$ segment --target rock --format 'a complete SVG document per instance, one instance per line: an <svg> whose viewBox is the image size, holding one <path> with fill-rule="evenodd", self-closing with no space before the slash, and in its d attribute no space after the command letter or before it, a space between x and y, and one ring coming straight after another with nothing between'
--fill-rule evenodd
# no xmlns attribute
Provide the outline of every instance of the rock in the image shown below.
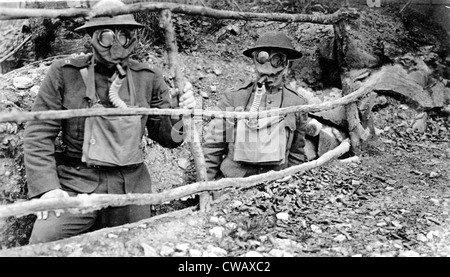
<svg viewBox="0 0 450 277"><path fill-rule="evenodd" d="M210 220L209 221L209 222L214 223L218 223L219 221L218 217L214 216L211 216Z"/></svg>
<svg viewBox="0 0 450 277"><path fill-rule="evenodd" d="M218 218L218 224L221 225L225 225L227 223L225 218L221 216Z"/></svg>
<svg viewBox="0 0 450 277"><path fill-rule="evenodd" d="M339 141L336 137L333 132L332 127L325 127L321 129L319 136L318 152L318 156L322 156L325 153L335 148L339 145Z"/></svg>
<svg viewBox="0 0 450 277"><path fill-rule="evenodd" d="M175 247L175 250L179 252L187 252L189 248L190 244L188 243L179 243L181 244L177 244Z"/></svg>
<svg viewBox="0 0 450 277"><path fill-rule="evenodd" d="M317 151L317 147L316 143L312 142L310 139L306 138L305 140L305 144L304 149L307 160L310 161L315 160L318 156Z"/></svg>
<svg viewBox="0 0 450 277"><path fill-rule="evenodd" d="M156 249L144 242L143 242L140 244L144 251L144 256L147 257L159 257L158 253L157 253Z"/></svg>
<svg viewBox="0 0 450 277"><path fill-rule="evenodd" d="M340 234L333 239L333 240L338 242L342 242L346 240L346 236L342 234Z"/></svg>
<svg viewBox="0 0 450 277"><path fill-rule="evenodd" d="M416 252L411 250L406 250L408 251L401 251L398 256L399 257L420 257L420 254Z"/></svg>
<svg viewBox="0 0 450 277"><path fill-rule="evenodd" d="M27 89L33 86L33 81L30 77L24 76L18 76L20 77L15 77L13 80L13 86L17 89Z"/></svg>
<svg viewBox="0 0 450 277"><path fill-rule="evenodd" d="M284 252L286 251L278 249L277 249L273 249L269 252L269 256L270 255L274 257L282 257L284 256Z"/></svg>
<svg viewBox="0 0 450 277"><path fill-rule="evenodd" d="M428 91L431 95L432 101L437 107L442 107L444 104L445 97L444 99L445 88L446 88L443 82L439 81L436 81L436 82L432 87L428 89Z"/></svg>
<svg viewBox="0 0 450 277"><path fill-rule="evenodd" d="M189 252L189 256L192 257L200 257L202 256L202 252L200 250L196 249L190 249L188 250Z"/></svg>
<svg viewBox="0 0 450 277"><path fill-rule="evenodd" d="M345 107L341 105L341 106L333 109L310 113L314 116L324 120L329 121L339 126L346 127L347 125ZM320 92L320 98L322 102L326 102L335 100L343 97L342 90L335 88L331 89L327 89Z"/></svg>
<svg viewBox="0 0 450 277"><path fill-rule="evenodd" d="M375 106L383 106L387 104L387 98L384 96L377 96L375 100Z"/></svg>
<svg viewBox="0 0 450 277"><path fill-rule="evenodd" d="M439 176L439 173L438 173L434 171L432 171L431 173L430 171L429 177L431 178L435 178Z"/></svg>
<svg viewBox="0 0 450 277"><path fill-rule="evenodd" d="M346 115L345 106L342 105L338 107L330 110L329 110L311 113L315 116L324 120L329 121L341 127L346 128L347 126L347 122Z"/></svg>
<svg viewBox="0 0 450 277"><path fill-rule="evenodd" d="M210 245L208 245L206 251L209 254L214 256L214 255L218 257L222 257L227 255L227 251L221 248Z"/></svg>
<svg viewBox="0 0 450 277"><path fill-rule="evenodd" d="M256 251L251 251L247 252L244 256L245 257L265 257L262 254Z"/></svg>
<svg viewBox="0 0 450 277"><path fill-rule="evenodd" d="M412 129L421 133L423 133L426 131L427 123L427 117L428 117L426 112L423 112L416 115L414 120L412 124Z"/></svg>
<svg viewBox="0 0 450 277"><path fill-rule="evenodd" d="M190 163L189 159L185 158L180 158L177 163L179 167L185 170L187 169L190 164Z"/></svg>
<svg viewBox="0 0 450 277"><path fill-rule="evenodd" d="M372 86L373 90L388 92L394 96L399 96L404 97L424 108L429 108L442 107L443 103L443 89L442 85L438 84L434 86L428 91L423 89L426 83L423 79L427 79L431 71L424 63L421 59L414 59L415 63L417 64L412 71L399 64L383 66L380 71L372 75L373 79L369 79L373 82ZM434 92L437 94L433 96Z"/></svg>
<svg viewBox="0 0 450 277"><path fill-rule="evenodd" d="M199 92L200 96L206 99L208 99L210 97L208 93L206 91L200 90Z"/></svg>
<svg viewBox="0 0 450 277"><path fill-rule="evenodd" d="M166 257L171 256L175 251L176 250L172 247L168 245L164 245L161 247L160 254L161 256Z"/></svg>
<svg viewBox="0 0 450 277"><path fill-rule="evenodd" d="M361 159L357 156L352 156L354 157L350 157L345 159L341 159L338 161L345 163L360 163L361 161Z"/></svg>
<svg viewBox="0 0 450 277"><path fill-rule="evenodd" d="M231 204L232 207L235 208L239 207L244 204L242 202L238 200L234 200Z"/></svg>
<svg viewBox="0 0 450 277"><path fill-rule="evenodd" d="M428 241L427 237L423 234L419 233L420 234L417 234L416 238L417 240L422 242L426 242Z"/></svg>
<svg viewBox="0 0 450 277"><path fill-rule="evenodd" d="M219 240L221 240L223 236L224 228L225 227L217 226L209 230L210 235Z"/></svg>
<svg viewBox="0 0 450 277"><path fill-rule="evenodd" d="M281 212L276 214L277 219L282 220L286 220L286 222L289 218L289 214L284 212Z"/></svg>
<svg viewBox="0 0 450 277"><path fill-rule="evenodd" d="M443 92L444 96L444 103L445 105L449 105L450 103L450 89L449 87L445 87Z"/></svg>
<svg viewBox="0 0 450 277"><path fill-rule="evenodd" d="M313 93L302 87L298 87L297 89L297 93L301 96L302 96L307 100L308 104L319 104L323 102L319 99L320 98L315 97L314 93Z"/></svg>
<svg viewBox="0 0 450 277"><path fill-rule="evenodd" d="M284 250L287 249L292 249L299 248L299 244L296 242L289 239L274 238L270 237L269 237L274 247L275 248Z"/></svg>
<svg viewBox="0 0 450 277"><path fill-rule="evenodd" d="M312 223L310 227L312 231L319 234L323 232L322 231L319 226L317 226L313 224Z"/></svg>
<svg viewBox="0 0 450 277"><path fill-rule="evenodd" d="M213 93L217 92L217 86L213 85L211 85L210 88L211 92L213 92Z"/></svg>
<svg viewBox="0 0 450 277"><path fill-rule="evenodd" d="M318 134L319 136L320 131L323 126L318 120L309 118L306 125L306 135L313 137L316 137Z"/></svg>
<svg viewBox="0 0 450 277"><path fill-rule="evenodd" d="M238 229L237 228L237 224L233 222L229 222L225 224L225 228L232 230Z"/></svg>
<svg viewBox="0 0 450 277"><path fill-rule="evenodd" d="M35 85L31 87L30 92L31 96L33 97L37 96L38 92L39 92L40 86L36 85Z"/></svg>

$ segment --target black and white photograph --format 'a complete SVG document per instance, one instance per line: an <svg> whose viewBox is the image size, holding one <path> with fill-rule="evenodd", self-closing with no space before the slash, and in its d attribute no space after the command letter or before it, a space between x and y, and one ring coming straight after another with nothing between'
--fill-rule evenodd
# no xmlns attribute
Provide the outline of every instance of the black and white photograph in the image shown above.
<svg viewBox="0 0 450 277"><path fill-rule="evenodd" d="M291 258L371 258L450 257L450 0L170 0L166 1L126 0L15 0L1 1L0 9L0 257L139 257L168 258L154 264L169 273L217 274L243 272L279 272L298 269L302 262Z"/></svg>

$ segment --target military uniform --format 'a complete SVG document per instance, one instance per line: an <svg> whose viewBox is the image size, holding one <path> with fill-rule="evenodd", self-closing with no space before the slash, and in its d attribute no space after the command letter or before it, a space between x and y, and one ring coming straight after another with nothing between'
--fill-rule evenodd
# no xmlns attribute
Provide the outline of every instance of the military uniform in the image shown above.
<svg viewBox="0 0 450 277"><path fill-rule="evenodd" d="M286 156L284 164L274 165L245 164L233 161L236 120L224 119L213 119L209 124L203 145L203 149L207 168L207 174L208 180L217 179L223 177L228 177L232 178L241 177L245 177L270 171L271 170L280 170L289 166L300 164L305 161L304 147L305 143L305 133L307 113L291 113L286 115L285 119L286 137L287 142L286 147ZM223 95L216 108L217 110L226 111L249 111L252 102L254 97L253 91L256 83L250 82L241 86L236 90L227 92ZM266 109L281 108L307 104L306 100L284 84L282 87L278 88L273 92L264 94L261 103L260 109Z"/></svg>
<svg viewBox="0 0 450 277"><path fill-rule="evenodd" d="M85 118L78 117L60 120L28 121L24 136L24 149L29 198L36 198L53 189L63 189L71 195L82 193L106 193L113 194L136 193L151 193L151 179L145 164L114 168L91 168L81 161ZM89 67L91 60L89 56L79 58L55 61L51 66L41 86L35 102L31 111L62 110L88 108L89 103L86 97L86 85L79 70ZM114 214L108 218L99 216L107 210L84 214L63 213L58 219L54 215L46 220L38 220L35 225L31 239L31 243L53 240L71 236L92 228L100 221L105 221L98 227L112 226L142 219L150 216L150 206L130 206L116 208L107 208ZM125 80L119 91L119 96L125 103L130 104L130 95L127 83L128 78L132 78L136 93L135 106L147 108L172 108L169 99L169 91L161 73L149 65L130 60L124 66L129 67L131 74ZM182 124L179 118L173 120L168 116L142 116L142 136L146 127L150 138L165 147L172 148L179 146L182 142ZM95 65L95 88L97 97L105 107L113 107L107 94L112 81L112 71L99 63ZM55 140L60 131L64 152L55 154ZM53 229L48 226L53 224L57 227Z"/></svg>

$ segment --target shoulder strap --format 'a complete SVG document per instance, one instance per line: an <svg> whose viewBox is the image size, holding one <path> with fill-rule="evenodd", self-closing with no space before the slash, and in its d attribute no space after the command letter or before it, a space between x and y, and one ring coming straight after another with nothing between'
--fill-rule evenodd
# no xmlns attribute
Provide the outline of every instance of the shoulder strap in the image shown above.
<svg viewBox="0 0 450 277"><path fill-rule="evenodd" d="M96 101L95 84L95 74L94 70L95 64L94 57L93 55L88 68L84 67L85 68L80 69L80 73L85 84L86 88L86 97L89 99L90 103L94 103Z"/></svg>

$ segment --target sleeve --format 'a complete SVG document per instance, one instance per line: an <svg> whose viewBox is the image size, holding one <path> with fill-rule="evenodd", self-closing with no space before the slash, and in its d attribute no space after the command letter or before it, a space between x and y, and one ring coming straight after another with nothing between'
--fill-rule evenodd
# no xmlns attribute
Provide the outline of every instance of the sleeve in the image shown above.
<svg viewBox="0 0 450 277"><path fill-rule="evenodd" d="M207 171L207 176L208 180L213 180L218 176L220 165L228 151L228 142L233 141L234 127L234 123L225 118L215 118L207 125L206 133L203 145L203 149ZM213 110L220 111L230 110L231 105L230 94L225 93L222 98Z"/></svg>
<svg viewBox="0 0 450 277"><path fill-rule="evenodd" d="M148 117L147 125L148 137L155 141L164 147L173 148L180 146L184 140L185 134L183 131L184 126L180 116L176 116L172 117L168 115L155 115ZM175 108L175 105L171 103L171 98L168 86L165 82L161 73L156 71L153 81L153 90L150 102L150 108L157 108L165 109L170 108Z"/></svg>
<svg viewBox="0 0 450 277"><path fill-rule="evenodd" d="M300 164L306 162L306 157L304 148L305 146L305 141L306 125L308 117L308 113L296 113L296 128L293 135L293 141L289 152L288 159L288 167Z"/></svg>
<svg viewBox="0 0 450 277"><path fill-rule="evenodd" d="M32 120L27 122L24 133L24 161L27 177L28 194L30 198L40 197L44 193L51 190L61 188L56 170L55 151L55 140L60 130L61 124L61 120ZM62 101L61 96L62 88L60 79L61 73L61 66L56 62L53 63L44 79L32 108L32 111L60 110Z"/></svg>

